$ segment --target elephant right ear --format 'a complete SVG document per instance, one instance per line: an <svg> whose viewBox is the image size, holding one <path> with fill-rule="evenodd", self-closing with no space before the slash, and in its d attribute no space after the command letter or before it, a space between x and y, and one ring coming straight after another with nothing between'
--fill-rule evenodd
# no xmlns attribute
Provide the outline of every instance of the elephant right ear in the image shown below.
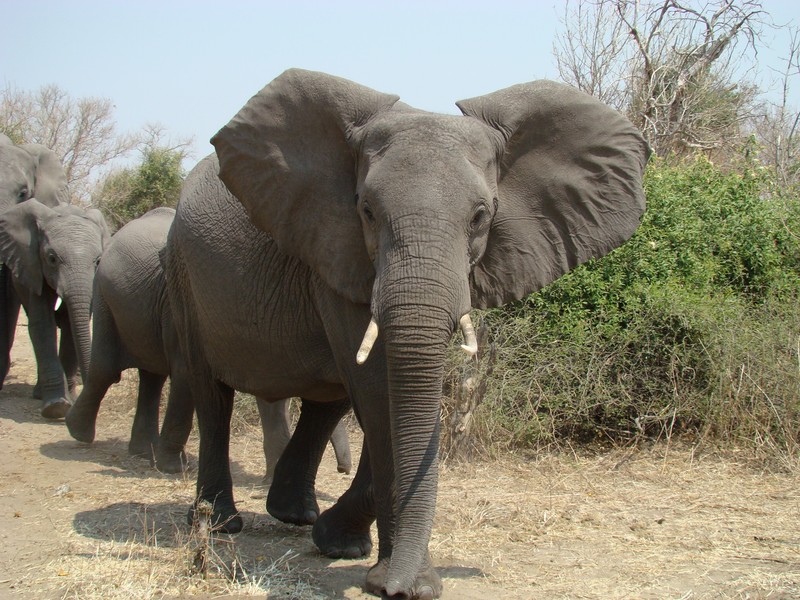
<svg viewBox="0 0 800 600"><path fill-rule="evenodd" d="M53 211L35 199L30 199L7 210L0 215L0 260L9 267L14 277L25 287L38 295L42 294L43 276L39 253L39 223L53 215Z"/></svg>
<svg viewBox="0 0 800 600"><path fill-rule="evenodd" d="M33 196L44 205L52 207L62 203L70 203L66 174L55 152L43 145L30 143L32 144L21 144L20 147L33 156L37 163Z"/></svg>
<svg viewBox="0 0 800 600"><path fill-rule="evenodd" d="M392 108L399 96L384 94L341 78L315 72L293 69L283 73L260 91L212 139L220 164L220 178L232 193L245 207L251 220L256 226L270 234L283 252L297 257L309 265L332 287L345 297L357 302L369 302L374 272L365 248L361 226L355 207L357 131L381 111Z"/></svg>

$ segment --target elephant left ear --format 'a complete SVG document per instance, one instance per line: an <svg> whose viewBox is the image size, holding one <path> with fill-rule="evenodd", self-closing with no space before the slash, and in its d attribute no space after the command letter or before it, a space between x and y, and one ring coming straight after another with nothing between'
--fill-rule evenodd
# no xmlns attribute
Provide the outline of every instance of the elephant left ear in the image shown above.
<svg viewBox="0 0 800 600"><path fill-rule="evenodd" d="M53 210L34 199L30 199L7 210L0 215L0 260L9 267L14 277L25 287L38 295L42 294L43 278L39 253L39 224L53 214Z"/></svg>
<svg viewBox="0 0 800 600"><path fill-rule="evenodd" d="M642 180L649 153L645 140L624 116L592 97L566 85L544 80L514 86L485 96L456 102L465 116L477 118L498 131L506 142L500 160L498 180L498 207L483 258L472 271L472 305L481 308L497 306L522 298L541 288L590 258L602 256L626 241L637 228L645 208Z"/></svg>
<svg viewBox="0 0 800 600"><path fill-rule="evenodd" d="M54 151L41 144L30 143L19 146L35 158L37 163L33 195L38 200L47 206L54 207L60 204L70 202L67 177L60 161Z"/></svg>

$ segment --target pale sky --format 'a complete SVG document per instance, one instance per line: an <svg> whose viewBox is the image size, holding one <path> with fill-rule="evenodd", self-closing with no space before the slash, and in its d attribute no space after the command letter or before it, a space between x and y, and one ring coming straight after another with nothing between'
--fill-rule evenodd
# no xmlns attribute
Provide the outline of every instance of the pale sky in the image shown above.
<svg viewBox="0 0 800 600"><path fill-rule="evenodd" d="M565 5L558 0L404 0L314 0L127 0L0 0L4 34L0 47L0 85L31 91L48 84L56 84L76 98L91 96L111 98L119 131L137 132L147 123L159 123L175 138L194 137L194 163L213 150L208 140L255 93L286 68L295 67L329 72L385 92L396 93L408 104L431 111L456 113L455 101L539 78L558 78L552 48ZM775 86L769 68L778 68L788 43L785 33L766 31L768 46L759 57L759 86ZM800 24L800 3L795 0L764 0L764 7L777 22Z"/></svg>

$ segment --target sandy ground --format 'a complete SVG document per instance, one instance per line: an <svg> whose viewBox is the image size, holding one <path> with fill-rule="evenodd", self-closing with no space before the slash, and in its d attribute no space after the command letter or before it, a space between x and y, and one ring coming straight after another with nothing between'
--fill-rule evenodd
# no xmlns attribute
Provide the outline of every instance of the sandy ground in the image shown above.
<svg viewBox="0 0 800 600"><path fill-rule="evenodd" d="M534 457L509 456L497 461L443 467L431 552L445 582L444 599L657 598L800 598L800 472L769 472L742 458L662 445L648 450L617 450L602 454L564 453ZM87 446L71 439L62 422L47 422L39 416L40 402L31 398L35 367L22 316L11 371L0 397L0 597L48 599L182 598L367 599L360 589L371 560L333 561L316 553L308 530L277 523L264 510L265 490L259 485L264 466L255 408L241 407L235 423L236 438L232 449L236 499L247 524L241 535L210 538L188 528L184 517L194 491L193 475L164 475L153 470L146 461L126 455L136 381L128 377L111 391L101 410L96 443ZM351 477L338 474L330 450L324 459L317 487L323 510L345 490ZM353 450L358 451L358 432L352 432ZM205 553L205 569L197 557ZM189 452L197 452L194 438Z"/></svg>

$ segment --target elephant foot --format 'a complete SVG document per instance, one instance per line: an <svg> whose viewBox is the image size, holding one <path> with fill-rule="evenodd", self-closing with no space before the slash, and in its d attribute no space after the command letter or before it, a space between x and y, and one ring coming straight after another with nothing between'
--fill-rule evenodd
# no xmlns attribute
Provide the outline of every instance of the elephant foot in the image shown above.
<svg viewBox="0 0 800 600"><path fill-rule="evenodd" d="M96 430L96 422L94 418L86 418L78 413L76 410L77 405L73 405L69 410L65 416L65 421L68 430L71 436L78 441L86 443L92 443L95 438Z"/></svg>
<svg viewBox="0 0 800 600"><path fill-rule="evenodd" d="M131 439L128 446L128 454L131 456L145 458L152 462L155 460L154 447L154 443L148 440L144 441Z"/></svg>
<svg viewBox="0 0 800 600"><path fill-rule="evenodd" d="M350 474L352 467L351 463L347 462L349 463L337 463L337 472L339 473L346 474Z"/></svg>
<svg viewBox="0 0 800 600"><path fill-rule="evenodd" d="M187 516L187 521L190 526L198 528L203 518L211 532L218 533L234 534L240 532L243 527L243 521L235 507L215 505L212 510L210 502L206 501L200 501L192 506L189 510Z"/></svg>
<svg viewBox="0 0 800 600"><path fill-rule="evenodd" d="M189 463L188 456L183 450L176 453L157 453L156 456L154 465L157 470L163 473L168 473L173 474L178 473L182 473L189 470Z"/></svg>
<svg viewBox="0 0 800 600"><path fill-rule="evenodd" d="M312 525L317 521L320 511L313 488L305 491L301 489L299 493L295 488L298 486L275 483L269 489L266 506L268 513L277 519L285 523L297 525Z"/></svg>
<svg viewBox="0 0 800 600"><path fill-rule="evenodd" d="M390 599L417 600L432 600L441 596L442 590L442 584L440 576L428 561L417 575L410 589L406 590L399 580L388 581L389 559L382 559L368 571L364 588L366 592Z"/></svg>
<svg viewBox="0 0 800 600"><path fill-rule="evenodd" d="M60 419L65 418L72 404L67 400L62 398L58 398L46 402L42 408L41 414L44 418L51 419Z"/></svg>
<svg viewBox="0 0 800 600"><path fill-rule="evenodd" d="M321 553L328 557L353 559L368 556L373 548L370 533L372 518L362 516L355 518L338 504L322 513L315 523L312 529L312 538Z"/></svg>
<svg viewBox="0 0 800 600"><path fill-rule="evenodd" d="M0 390L2 390L6 378L10 369L10 359L5 361L0 361Z"/></svg>

